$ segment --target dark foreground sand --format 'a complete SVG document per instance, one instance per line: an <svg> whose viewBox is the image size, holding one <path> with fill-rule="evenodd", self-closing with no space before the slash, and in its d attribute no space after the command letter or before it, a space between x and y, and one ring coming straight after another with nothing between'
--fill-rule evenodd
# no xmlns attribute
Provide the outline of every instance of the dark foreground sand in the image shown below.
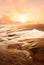
<svg viewBox="0 0 44 65"><path fill-rule="evenodd" d="M44 65L44 38L35 38L35 39L31 39L32 40L28 39L28 41L26 42L31 43L28 45L28 48L26 47L24 45L25 49L22 50L22 49L20 49L19 50L15 47L16 49L14 49L14 48L12 49L12 47L10 47L10 49L9 48L3 49L3 48L0 48L0 65ZM26 40L23 40L23 41L26 41ZM29 42L29 41L31 41ZM11 44L10 44L11 45ZM27 49L26 49L27 48Z"/></svg>
<svg viewBox="0 0 44 65"><path fill-rule="evenodd" d="M18 51L15 50L9 50L5 49L7 50L0 50L0 65L31 65L31 62L29 61L29 57L24 53L21 51L16 50Z"/></svg>

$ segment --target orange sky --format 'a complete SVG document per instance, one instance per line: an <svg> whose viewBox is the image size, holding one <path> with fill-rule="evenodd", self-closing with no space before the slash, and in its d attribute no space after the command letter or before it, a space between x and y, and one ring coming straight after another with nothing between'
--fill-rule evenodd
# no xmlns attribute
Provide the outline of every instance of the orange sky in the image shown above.
<svg viewBox="0 0 44 65"><path fill-rule="evenodd" d="M39 23L42 23L43 22L44 23L44 0L0 0L0 19L3 18L4 16L5 18L8 17L8 20L9 18L11 19L11 18L14 18L14 21L18 21L18 18L20 14L21 16L23 15L23 16L26 16L28 21L34 21L34 23L36 22L36 23L39 22ZM5 17L5 16L7 16ZM43 21L41 22L41 21Z"/></svg>

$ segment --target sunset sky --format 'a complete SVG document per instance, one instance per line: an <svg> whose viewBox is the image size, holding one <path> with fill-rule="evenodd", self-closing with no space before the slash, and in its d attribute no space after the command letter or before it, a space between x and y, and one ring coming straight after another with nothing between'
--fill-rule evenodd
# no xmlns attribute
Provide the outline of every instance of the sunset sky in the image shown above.
<svg viewBox="0 0 44 65"><path fill-rule="evenodd" d="M8 17L8 19L12 20L13 21L19 21L23 19L23 20L30 21L34 21L38 22L42 23L43 21L44 24L44 0L0 0L0 18L1 20L4 16L5 18ZM25 18L22 18L23 17ZM41 22L41 21L42 21L42 22Z"/></svg>

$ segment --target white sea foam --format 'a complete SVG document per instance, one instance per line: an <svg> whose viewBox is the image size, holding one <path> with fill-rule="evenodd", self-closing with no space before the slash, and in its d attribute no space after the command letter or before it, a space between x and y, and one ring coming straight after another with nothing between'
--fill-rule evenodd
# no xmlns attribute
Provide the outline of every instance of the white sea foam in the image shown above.
<svg viewBox="0 0 44 65"><path fill-rule="evenodd" d="M7 32L8 34L8 30L10 33L9 34L11 35L16 34L19 38L20 39L21 38L22 39L35 38L39 38L44 37L44 31L36 30L38 29L26 30L18 32L15 32L14 30L14 26L13 28L10 26L5 26L1 28L0 29L0 36L6 38L4 37L9 38ZM11 32L11 27L13 30ZM10 38L13 39L13 37ZM14 35L14 37L15 37L15 36Z"/></svg>
<svg viewBox="0 0 44 65"><path fill-rule="evenodd" d="M21 38L39 38L44 37L44 31L36 30L38 29L32 29L34 30L30 30L18 32L16 33L19 34Z"/></svg>

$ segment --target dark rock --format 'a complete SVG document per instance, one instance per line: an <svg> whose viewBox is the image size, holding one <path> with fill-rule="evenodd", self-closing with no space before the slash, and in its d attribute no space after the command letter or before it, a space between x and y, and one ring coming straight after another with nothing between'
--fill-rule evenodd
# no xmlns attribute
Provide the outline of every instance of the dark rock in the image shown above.
<svg viewBox="0 0 44 65"><path fill-rule="evenodd" d="M44 38L37 38L32 40L35 40L35 43L31 44L30 47L29 51L30 51L32 58L34 64L37 65L44 65Z"/></svg>
<svg viewBox="0 0 44 65"><path fill-rule="evenodd" d="M7 48L10 49L17 49L21 50L21 45L23 44L10 44L10 46L9 44Z"/></svg>

